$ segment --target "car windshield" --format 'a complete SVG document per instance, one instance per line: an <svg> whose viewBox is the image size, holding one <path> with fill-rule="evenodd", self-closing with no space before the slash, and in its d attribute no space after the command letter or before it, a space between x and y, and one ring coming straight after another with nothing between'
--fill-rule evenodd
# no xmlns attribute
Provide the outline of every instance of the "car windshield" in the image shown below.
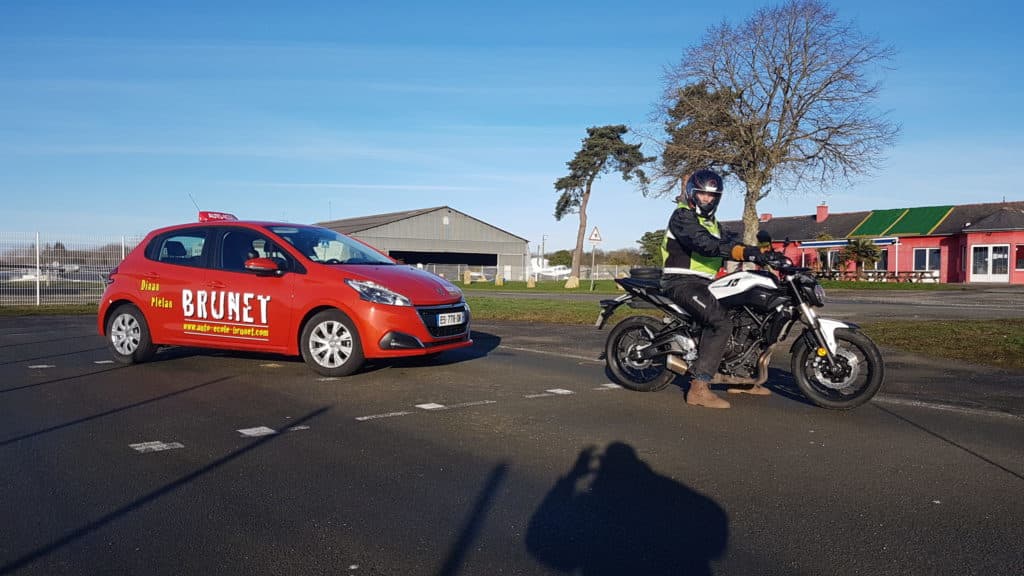
<svg viewBox="0 0 1024 576"><path fill-rule="evenodd" d="M329 229L317 227L283 226L270 226L269 230L291 244L312 261L327 264L367 265L395 265L392 260L360 242Z"/></svg>

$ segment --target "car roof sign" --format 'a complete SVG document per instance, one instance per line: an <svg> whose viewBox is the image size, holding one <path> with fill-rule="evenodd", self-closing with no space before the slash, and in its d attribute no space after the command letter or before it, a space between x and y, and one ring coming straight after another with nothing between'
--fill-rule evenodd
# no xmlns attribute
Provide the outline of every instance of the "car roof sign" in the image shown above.
<svg viewBox="0 0 1024 576"><path fill-rule="evenodd" d="M199 222L222 221L238 221L237 217L229 213L210 211L199 211Z"/></svg>

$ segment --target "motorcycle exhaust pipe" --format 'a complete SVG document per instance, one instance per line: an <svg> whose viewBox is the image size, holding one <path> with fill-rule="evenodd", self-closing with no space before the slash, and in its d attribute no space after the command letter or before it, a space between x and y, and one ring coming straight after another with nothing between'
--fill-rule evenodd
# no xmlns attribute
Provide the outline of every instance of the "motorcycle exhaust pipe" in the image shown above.
<svg viewBox="0 0 1024 576"><path fill-rule="evenodd" d="M688 371L688 364L677 356L670 354L666 356L666 364L668 369L676 374L683 375Z"/></svg>

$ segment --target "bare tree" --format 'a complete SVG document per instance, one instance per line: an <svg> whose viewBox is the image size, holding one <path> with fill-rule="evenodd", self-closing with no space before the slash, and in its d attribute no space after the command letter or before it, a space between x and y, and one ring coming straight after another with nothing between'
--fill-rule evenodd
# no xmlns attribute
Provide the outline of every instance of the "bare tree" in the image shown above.
<svg viewBox="0 0 1024 576"><path fill-rule="evenodd" d="M662 184L655 194L666 195L677 185L684 173L710 166L743 182L746 187L743 212L744 243L755 244L758 225L756 203L768 195L773 187L807 191L870 172L878 166L883 150L894 142L900 128L872 107L881 87L876 74L893 57L895 49L861 33L852 24L839 21L836 14L819 0L790 0L779 6L761 9L739 27L724 22L709 29L700 44L690 48L676 67L665 71L666 87L660 111L668 138L655 176Z"/></svg>
<svg viewBox="0 0 1024 576"><path fill-rule="evenodd" d="M594 182L604 173L619 172L624 180L629 181L635 177L641 190L645 192L648 180L642 166L657 159L643 156L640 144L628 144L622 139L629 129L624 125L609 125L587 128L587 137L583 140L581 148L567 164L569 174L558 179L553 185L559 194L554 213L555 220L560 220L568 214L579 213L579 221L576 244L572 260L571 274L566 283L567 288L578 287L580 266L587 223L587 206Z"/></svg>

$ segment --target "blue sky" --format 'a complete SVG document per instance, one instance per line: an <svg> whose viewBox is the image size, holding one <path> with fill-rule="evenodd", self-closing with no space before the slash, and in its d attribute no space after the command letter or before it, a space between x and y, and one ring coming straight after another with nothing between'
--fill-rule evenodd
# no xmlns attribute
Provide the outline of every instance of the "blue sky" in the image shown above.
<svg viewBox="0 0 1024 576"><path fill-rule="evenodd" d="M533 251L546 234L546 251L574 246L577 217L554 220L554 181L563 175L588 126L620 123L643 128L661 91L662 73L712 25L724 19L739 23L764 3L726 0L703 4L638 0L633 2L377 2L15 2L0 0L0 231L101 235L142 233L159 226L196 219L191 196L205 209L227 211L246 218L307 222L447 205L530 240ZM899 49L878 103L904 130L879 171L855 184L809 196L773 192L758 208L777 216L810 214L823 199L835 211L1024 199L1024 43L1018 30L1024 11L1016 2L901 3L869 0L832 3L840 16ZM589 227L600 227L604 249L633 247L644 232L663 228L673 204L667 199L646 198L611 174L597 183L589 211ZM720 218L738 219L743 196L735 185L722 203Z"/></svg>

